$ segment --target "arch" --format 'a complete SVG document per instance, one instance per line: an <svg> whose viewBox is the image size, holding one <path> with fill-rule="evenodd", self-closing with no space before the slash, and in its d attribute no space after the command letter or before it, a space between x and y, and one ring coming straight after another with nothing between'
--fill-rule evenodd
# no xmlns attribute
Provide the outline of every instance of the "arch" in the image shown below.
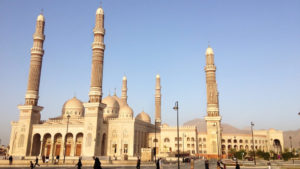
<svg viewBox="0 0 300 169"><path fill-rule="evenodd" d="M227 143L231 143L231 139L229 139L228 138Z"/></svg>
<svg viewBox="0 0 300 169"><path fill-rule="evenodd" d="M191 140L192 142L195 141L194 137L191 137Z"/></svg>
<svg viewBox="0 0 300 169"><path fill-rule="evenodd" d="M71 133L67 133L65 137L65 143L66 141L65 146L66 146L65 149L65 155L67 156L71 156L69 155L73 154L72 150L74 146L73 139L73 134Z"/></svg>
<svg viewBox="0 0 300 169"><path fill-rule="evenodd" d="M246 152L247 151L249 150L249 146L247 144L245 147Z"/></svg>
<svg viewBox="0 0 300 169"><path fill-rule="evenodd" d="M242 144L241 146L240 144L240 148L238 149L243 150L244 149Z"/></svg>
<svg viewBox="0 0 300 169"><path fill-rule="evenodd" d="M243 140L241 139L240 138L239 143L243 143Z"/></svg>
<svg viewBox="0 0 300 169"><path fill-rule="evenodd" d="M38 133L37 133L33 135L32 145L31 156L38 156L40 155L41 143L41 135Z"/></svg>
<svg viewBox="0 0 300 169"><path fill-rule="evenodd" d="M190 139L191 138L187 137L187 141L190 141Z"/></svg>
<svg viewBox="0 0 300 169"><path fill-rule="evenodd" d="M81 152L83 139L83 133L77 133L76 137L76 141L75 145L76 143L75 147L76 145L75 156L81 156Z"/></svg>
<svg viewBox="0 0 300 169"><path fill-rule="evenodd" d="M275 138L273 142L274 152L278 153L276 154L282 153L282 147L280 141L281 140L276 139Z"/></svg>
<svg viewBox="0 0 300 169"><path fill-rule="evenodd" d="M165 143L170 142L170 139L166 137L164 140Z"/></svg>
<svg viewBox="0 0 300 169"><path fill-rule="evenodd" d="M103 133L101 147L101 155L104 156L105 155L106 143L105 145L106 141L106 133Z"/></svg>
<svg viewBox="0 0 300 169"><path fill-rule="evenodd" d="M62 151L62 144L63 146L62 139L62 134L60 133L56 133L54 136L54 150L53 154L56 156L60 156L60 154Z"/></svg>
<svg viewBox="0 0 300 169"><path fill-rule="evenodd" d="M50 133L46 133L45 135L44 133L42 144L42 155L46 157L49 157L50 155L51 150L52 148L51 135Z"/></svg>

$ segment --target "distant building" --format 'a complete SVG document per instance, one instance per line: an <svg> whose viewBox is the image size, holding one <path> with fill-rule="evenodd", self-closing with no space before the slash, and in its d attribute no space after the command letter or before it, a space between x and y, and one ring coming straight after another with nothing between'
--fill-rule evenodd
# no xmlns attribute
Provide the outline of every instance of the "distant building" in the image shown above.
<svg viewBox="0 0 300 169"><path fill-rule="evenodd" d="M94 34L94 41L92 44L92 66L89 100L85 103L74 97L67 101L63 105L61 114L57 117L42 121L41 116L42 107L38 105L42 61L44 52L43 45L45 38L44 32L45 18L41 13L37 18L36 29L33 37L34 41L31 50L31 57L27 91L25 97L25 104L17 106L20 111L19 121L11 122L12 129L11 132L9 154L19 158L23 157L28 158L38 156L45 156L51 158L58 156L62 158L65 154L67 159L74 159L80 156L84 158L90 158L94 156L113 156L118 159L133 158L141 155L141 148L156 148L157 156L168 156L175 155L179 146L180 152L184 152L193 155L205 155L213 158L217 158L218 154L225 153L231 148L242 149L251 147L251 135L230 135L222 134L220 125L221 123L221 117L219 113L219 104L217 86L215 75L216 67L214 64L214 54L212 48L208 47L206 53L206 64L205 68L207 85L207 116L205 116L207 133L198 133L196 126L181 126L179 139L177 137L177 128L168 126L167 124L161 124L161 93L160 76L156 75L155 98L155 119L153 124L149 115L143 111L134 118L134 112L127 102L127 77L124 76L122 80L122 93L120 98L115 94L102 99L102 84L104 52L105 48L104 41L104 12L102 8L98 8L96 12L96 23L93 30ZM256 148L268 151L273 149L276 142L281 152L283 141L281 131L271 130L266 131L255 131L254 135Z"/></svg>

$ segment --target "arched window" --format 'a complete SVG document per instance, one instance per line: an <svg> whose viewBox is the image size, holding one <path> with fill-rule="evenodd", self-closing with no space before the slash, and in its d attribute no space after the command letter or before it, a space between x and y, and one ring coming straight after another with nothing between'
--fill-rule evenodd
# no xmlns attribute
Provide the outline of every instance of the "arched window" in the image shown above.
<svg viewBox="0 0 300 169"><path fill-rule="evenodd" d="M165 142L170 142L169 138L165 138L164 141Z"/></svg>

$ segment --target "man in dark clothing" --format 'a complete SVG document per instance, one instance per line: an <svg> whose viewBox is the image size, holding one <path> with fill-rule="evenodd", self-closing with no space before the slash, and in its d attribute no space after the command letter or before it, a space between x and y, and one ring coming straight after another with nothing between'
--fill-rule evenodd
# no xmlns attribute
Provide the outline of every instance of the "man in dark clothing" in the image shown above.
<svg viewBox="0 0 300 169"><path fill-rule="evenodd" d="M39 160L37 156L36 158L34 166L35 165L36 167L36 165L40 166L38 163Z"/></svg>
<svg viewBox="0 0 300 169"><path fill-rule="evenodd" d="M205 163L205 169L209 169L209 162L206 158Z"/></svg>
<svg viewBox="0 0 300 169"><path fill-rule="evenodd" d="M42 159L43 163L45 163L45 160L46 158L43 154Z"/></svg>
<svg viewBox="0 0 300 169"><path fill-rule="evenodd" d="M13 158L10 154L9 159L9 165L12 165L13 161Z"/></svg>
<svg viewBox="0 0 300 169"><path fill-rule="evenodd" d="M101 164L101 163L98 157L93 157L95 161L94 164L94 169L102 169Z"/></svg>
<svg viewBox="0 0 300 169"><path fill-rule="evenodd" d="M141 161L139 157L138 158L136 168L139 169L140 169L140 167Z"/></svg>
<svg viewBox="0 0 300 169"><path fill-rule="evenodd" d="M82 165L80 157L77 164L76 163L77 169L81 169Z"/></svg>
<svg viewBox="0 0 300 169"><path fill-rule="evenodd" d="M160 169L160 158L158 158L156 162L156 169Z"/></svg>
<svg viewBox="0 0 300 169"><path fill-rule="evenodd" d="M240 169L240 165L239 165L238 161L236 161L236 165L235 169Z"/></svg>
<svg viewBox="0 0 300 169"><path fill-rule="evenodd" d="M30 169L33 169L35 167L32 161L30 161Z"/></svg>

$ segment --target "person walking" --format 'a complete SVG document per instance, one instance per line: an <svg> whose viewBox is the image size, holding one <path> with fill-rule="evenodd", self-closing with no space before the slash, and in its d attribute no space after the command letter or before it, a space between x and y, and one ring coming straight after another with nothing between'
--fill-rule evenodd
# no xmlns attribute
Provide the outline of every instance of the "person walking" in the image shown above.
<svg viewBox="0 0 300 169"><path fill-rule="evenodd" d="M236 161L236 165L235 169L240 169L240 165L239 165L238 161Z"/></svg>
<svg viewBox="0 0 300 169"><path fill-rule="evenodd" d="M160 161L159 163L160 159L158 158L156 162L156 169L160 169Z"/></svg>
<svg viewBox="0 0 300 169"><path fill-rule="evenodd" d="M30 161L30 169L33 169L35 167L32 161Z"/></svg>
<svg viewBox="0 0 300 169"><path fill-rule="evenodd" d="M36 157L34 166L38 166L36 165L40 166L38 163L39 160L38 157Z"/></svg>
<svg viewBox="0 0 300 169"><path fill-rule="evenodd" d="M9 159L9 165L12 165L13 161L13 158L10 154Z"/></svg>
<svg viewBox="0 0 300 169"><path fill-rule="evenodd" d="M81 169L82 165L80 157L78 161L78 163L74 166L77 166L77 169Z"/></svg>
<svg viewBox="0 0 300 169"><path fill-rule="evenodd" d="M136 169L140 169L140 167L141 161L139 155L137 161Z"/></svg>
<svg viewBox="0 0 300 169"><path fill-rule="evenodd" d="M271 169L271 162L269 160L267 164L268 165L268 169Z"/></svg>
<svg viewBox="0 0 300 169"><path fill-rule="evenodd" d="M101 163L98 157L93 157L94 159L94 167L92 168L97 169L102 169L101 164Z"/></svg>
<svg viewBox="0 0 300 169"><path fill-rule="evenodd" d="M206 158L205 163L205 169L209 169L209 162Z"/></svg>

